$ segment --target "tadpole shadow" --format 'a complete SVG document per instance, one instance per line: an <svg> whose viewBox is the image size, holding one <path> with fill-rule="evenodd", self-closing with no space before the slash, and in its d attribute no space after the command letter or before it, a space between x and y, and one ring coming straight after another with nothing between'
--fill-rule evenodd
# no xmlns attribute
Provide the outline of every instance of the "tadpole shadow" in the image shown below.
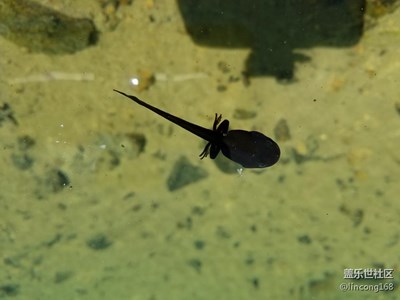
<svg viewBox="0 0 400 300"><path fill-rule="evenodd" d="M202 46L228 48L251 48L251 52L244 65L244 73L250 76L273 76L279 80L293 80L295 62L309 60L310 58L296 53L295 50L318 46L341 47L348 47L358 42L363 33L363 19L365 0L241 0L177 0L187 30L194 42Z"/></svg>

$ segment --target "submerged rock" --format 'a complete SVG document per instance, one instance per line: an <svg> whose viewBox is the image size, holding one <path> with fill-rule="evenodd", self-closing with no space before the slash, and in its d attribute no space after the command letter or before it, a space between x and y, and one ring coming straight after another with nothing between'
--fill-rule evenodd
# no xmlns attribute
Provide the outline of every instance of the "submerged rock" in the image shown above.
<svg viewBox="0 0 400 300"><path fill-rule="evenodd" d="M74 53L96 43L98 35L98 32L94 24L91 20L84 18L74 18L66 15L54 10L28 0L2 0L0 7L0 35L20 46L27 48L30 52L42 52L50 54L57 54Z"/></svg>

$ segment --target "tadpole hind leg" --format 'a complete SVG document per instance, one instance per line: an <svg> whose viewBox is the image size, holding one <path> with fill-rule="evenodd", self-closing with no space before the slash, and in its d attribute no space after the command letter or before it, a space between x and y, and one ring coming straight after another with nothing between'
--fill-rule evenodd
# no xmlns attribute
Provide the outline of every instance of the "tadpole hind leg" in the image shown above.
<svg viewBox="0 0 400 300"><path fill-rule="evenodd" d="M211 145L211 143L207 143L207 144L201 154L199 155L200 159L202 159L208 156L210 147Z"/></svg>

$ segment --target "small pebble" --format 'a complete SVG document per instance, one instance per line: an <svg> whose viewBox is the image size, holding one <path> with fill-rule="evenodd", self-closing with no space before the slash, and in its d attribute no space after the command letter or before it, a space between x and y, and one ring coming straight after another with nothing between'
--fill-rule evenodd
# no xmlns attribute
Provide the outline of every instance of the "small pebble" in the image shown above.
<svg viewBox="0 0 400 300"><path fill-rule="evenodd" d="M199 250L202 250L204 248L205 244L205 242L201 240L196 240L194 243L195 248Z"/></svg>
<svg viewBox="0 0 400 300"><path fill-rule="evenodd" d="M227 89L226 85L220 84L218 84L217 89L218 92L225 92Z"/></svg>
<svg viewBox="0 0 400 300"><path fill-rule="evenodd" d="M305 244L311 244L312 240L311 239L308 235L304 234L306 235L299 236L298 239L299 242Z"/></svg>
<svg viewBox="0 0 400 300"><path fill-rule="evenodd" d="M278 142L284 142L290 140L291 138L290 130L287 122L286 119L280 119L276 125L274 129L274 131L275 137Z"/></svg>
<svg viewBox="0 0 400 300"><path fill-rule="evenodd" d="M198 272L200 272L201 271L202 263L199 259L192 259L188 261L188 265L192 267Z"/></svg>
<svg viewBox="0 0 400 300"><path fill-rule="evenodd" d="M229 66L226 62L220 61L219 61L217 65L218 69L223 73L229 73L231 70Z"/></svg>
<svg viewBox="0 0 400 300"><path fill-rule="evenodd" d="M31 137L27 135L23 135L23 136L18 137L17 142L19 150L24 151L25 151L31 148L35 145L35 140Z"/></svg>
<svg viewBox="0 0 400 300"><path fill-rule="evenodd" d="M34 163L34 159L30 156L24 153L20 153L18 154L12 154L11 157L13 163L15 167L21 170L26 170L32 167L33 163Z"/></svg>
<svg viewBox="0 0 400 300"><path fill-rule="evenodd" d="M111 246L112 244L112 242L103 234L98 234L88 239L86 243L88 247L94 250L103 250Z"/></svg>
<svg viewBox="0 0 400 300"><path fill-rule="evenodd" d="M154 73L148 70L139 69L138 72L138 84L136 88L138 92L141 92L147 90L153 85L154 85L156 81Z"/></svg>
<svg viewBox="0 0 400 300"><path fill-rule="evenodd" d="M46 183L50 190L55 193L59 192L65 188L66 187L70 185L70 181L68 177L63 171L54 169L48 172L47 176Z"/></svg>
<svg viewBox="0 0 400 300"><path fill-rule="evenodd" d="M256 117L257 116L257 112L255 111L238 108L239 109L235 109L233 116L235 119L242 120L251 119Z"/></svg>

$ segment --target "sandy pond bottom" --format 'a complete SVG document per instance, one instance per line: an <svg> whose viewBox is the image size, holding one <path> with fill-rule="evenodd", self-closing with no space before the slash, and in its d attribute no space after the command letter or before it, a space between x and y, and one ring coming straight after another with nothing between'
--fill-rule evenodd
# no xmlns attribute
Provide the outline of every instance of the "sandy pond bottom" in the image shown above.
<svg viewBox="0 0 400 300"><path fill-rule="evenodd" d="M0 127L1 158L0 163L0 299L193 299L397 299L400 276L398 271L400 231L399 176L399 146L400 10L382 17L374 28L368 29L359 43L351 48L314 48L301 51L312 60L296 65L294 82L283 84L270 77L256 77L247 85L240 79L243 63L250 51L199 47L188 37L176 6L139 0L117 11L118 23L111 29L105 26L98 44L71 55L52 56L30 53L1 38ZM274 137L274 128L284 118L290 132L286 141L281 141L282 159L277 165L261 171L245 170L240 174L225 162L197 159L205 144L195 137L114 93L113 88L138 95L152 104L205 127L211 127L215 111L230 120L232 128L255 129ZM394 269L394 278L357 280L343 279L344 269ZM380 286L384 289L394 285L395 292L340 292L340 283ZM139 93L129 83L130 77L151 73L157 78ZM168 182L173 179L183 184L172 190ZM82 4L81 14L85 14L93 4ZM148 14L158 21L149 25ZM184 160L183 166L176 168L177 162ZM229 65L228 74L221 65ZM107 24L100 16L98 23Z"/></svg>

